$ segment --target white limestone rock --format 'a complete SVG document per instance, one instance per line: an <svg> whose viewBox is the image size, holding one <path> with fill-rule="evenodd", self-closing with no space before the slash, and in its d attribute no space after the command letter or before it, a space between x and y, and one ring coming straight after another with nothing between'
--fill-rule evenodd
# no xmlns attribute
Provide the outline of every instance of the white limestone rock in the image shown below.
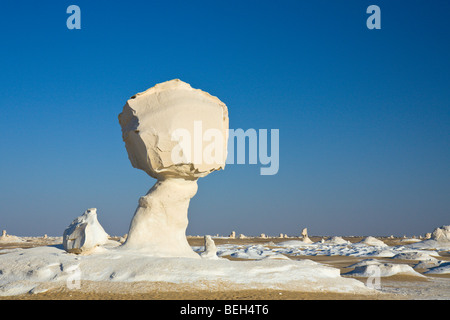
<svg viewBox="0 0 450 320"><path fill-rule="evenodd" d="M264 290L271 289L302 292L329 292L357 294L376 294L374 290L367 288L362 281L341 276L339 269L305 259L294 260L266 259L268 255L260 256L258 261L231 261L227 259L211 259L163 258L153 257L134 250L105 250L92 255L77 256L68 254L57 246L41 246L33 248L17 250L1 255L0 262L1 277L0 296L10 296L45 290L71 289L74 282L81 283L81 289L87 293L98 293L100 288L117 293L118 287L124 293L144 293L161 284L182 284L192 290L222 291L227 290ZM85 286L85 282L91 283Z"/></svg>
<svg viewBox="0 0 450 320"><path fill-rule="evenodd" d="M413 249L429 249L446 250L450 250L450 225L446 225L448 226L443 226L434 230L431 234L430 238L413 244L407 246Z"/></svg>
<svg viewBox="0 0 450 320"><path fill-rule="evenodd" d="M425 274L450 274L450 262L448 261L441 261L437 266L431 267L427 272L426 270Z"/></svg>
<svg viewBox="0 0 450 320"><path fill-rule="evenodd" d="M363 244L371 246L378 246L385 247L387 246L383 241L371 236L368 236L360 241L361 244Z"/></svg>
<svg viewBox="0 0 450 320"><path fill-rule="evenodd" d="M349 268L364 267L370 265L379 265L383 263L379 261L381 260L375 259L365 259L363 260L358 262L354 264L350 265L344 268Z"/></svg>
<svg viewBox="0 0 450 320"><path fill-rule="evenodd" d="M332 238L328 240L324 240L322 243L337 245L344 245L351 244L350 241L348 241L339 236L333 236Z"/></svg>
<svg viewBox="0 0 450 320"><path fill-rule="evenodd" d="M126 234L124 235L119 238L119 242L122 243L124 243L126 241L128 234Z"/></svg>
<svg viewBox="0 0 450 320"><path fill-rule="evenodd" d="M432 239L439 242L450 242L450 225L446 225L448 226L443 226L434 230L431 235L431 239Z"/></svg>
<svg viewBox="0 0 450 320"><path fill-rule="evenodd" d="M2 232L2 236L0 236L0 243L11 243L24 242L27 240L25 240L20 237L19 237L12 235L8 235L6 231L7 230L3 230Z"/></svg>
<svg viewBox="0 0 450 320"><path fill-rule="evenodd" d="M434 259L436 260L421 260L412 268L417 269L428 269L433 268L440 265L443 262L440 260Z"/></svg>
<svg viewBox="0 0 450 320"><path fill-rule="evenodd" d="M301 233L302 238L303 237L307 237L308 236L307 229L308 228L304 228Z"/></svg>
<svg viewBox="0 0 450 320"><path fill-rule="evenodd" d="M204 238L204 242L205 250L199 255L203 258L210 259L216 259L220 258L217 255L217 248L213 240L210 235L206 235Z"/></svg>
<svg viewBox="0 0 450 320"><path fill-rule="evenodd" d="M425 261L435 261L439 260L431 256L432 253L425 252L421 251L411 251L409 252L405 252L399 253L392 257L392 259L410 260ZM435 252L434 251L434 255L440 256L439 255L439 254Z"/></svg>
<svg viewBox="0 0 450 320"><path fill-rule="evenodd" d="M381 263L380 264L374 263L369 264L355 267L355 269L347 273L343 274L347 276L360 277L389 277L394 275L399 274L411 275L419 277L424 277L423 275L417 272L410 266L405 264L401 264Z"/></svg>
<svg viewBox="0 0 450 320"><path fill-rule="evenodd" d="M123 137L130 161L133 167L143 170L152 177L161 180L169 178L184 178L190 180L205 176L216 170L224 169L227 155L228 125L228 110L225 104L217 98L199 89L194 89L188 84L178 79L174 79L157 85L130 98L125 105L119 117ZM207 159L210 144L202 139L214 138L216 156L212 159ZM177 139L185 133L191 137L191 144ZM203 136L209 134L214 137ZM207 160L216 160L211 163Z"/></svg>
<svg viewBox="0 0 450 320"><path fill-rule="evenodd" d="M92 249L100 245L102 245L108 242L109 236L100 224L97 217L97 208L90 208L72 222L63 233L63 247L67 252L79 254L88 252Z"/></svg>
<svg viewBox="0 0 450 320"><path fill-rule="evenodd" d="M226 105L217 98L199 89L194 89L188 84L180 80L176 79L159 84L130 98L125 105L119 119L128 156L133 167L143 170L150 176L158 180L146 195L141 198L130 225L127 239L123 245L123 249L139 249L153 256L201 258L188 244L185 233L188 223L187 215L190 199L198 192L197 179L205 176L214 171L224 169L227 155L228 125L228 111Z"/></svg>
<svg viewBox="0 0 450 320"><path fill-rule="evenodd" d="M314 242L308 237L307 228L304 228L302 231L301 236L302 234L302 241L305 243L310 244Z"/></svg>
<svg viewBox="0 0 450 320"><path fill-rule="evenodd" d="M307 236L305 237L303 237L302 242L307 244L311 244L314 242Z"/></svg>

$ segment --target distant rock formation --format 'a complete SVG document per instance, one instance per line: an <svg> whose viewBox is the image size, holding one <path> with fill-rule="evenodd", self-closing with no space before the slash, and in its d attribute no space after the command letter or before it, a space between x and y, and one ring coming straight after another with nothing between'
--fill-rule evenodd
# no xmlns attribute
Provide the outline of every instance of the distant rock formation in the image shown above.
<svg viewBox="0 0 450 320"><path fill-rule="evenodd" d="M218 259L217 253L217 249L215 244L213 240L210 235L206 235L204 238L204 244L205 250L199 255L203 258L212 259Z"/></svg>
<svg viewBox="0 0 450 320"><path fill-rule="evenodd" d="M350 244L350 242L346 240L339 236L333 236L331 239L323 241L322 243L326 243L338 245L345 244Z"/></svg>
<svg viewBox="0 0 450 320"><path fill-rule="evenodd" d="M302 241L305 243L313 243L313 242L308 236L307 228L304 228L302 231L301 236L302 234Z"/></svg>
<svg viewBox="0 0 450 320"><path fill-rule="evenodd" d="M128 234L127 234L123 235L123 236L119 238L119 242L122 243L124 243L126 241Z"/></svg>
<svg viewBox="0 0 450 320"><path fill-rule="evenodd" d="M375 238L376 237L369 236L360 241L360 243L372 246L387 246L383 241Z"/></svg>
<svg viewBox="0 0 450 320"><path fill-rule="evenodd" d="M0 236L0 242L8 243L19 242L23 242L26 241L21 238L13 235L8 235L6 231L7 230L3 230L2 232L2 236Z"/></svg>
<svg viewBox="0 0 450 320"><path fill-rule="evenodd" d="M431 239L435 240L439 242L450 242L450 225L446 225L448 226L443 226L434 230L431 235Z"/></svg>
<svg viewBox="0 0 450 320"><path fill-rule="evenodd" d="M307 228L304 228L301 233L301 235L303 238L308 237Z"/></svg>
<svg viewBox="0 0 450 320"><path fill-rule="evenodd" d="M450 250L450 226L446 225L435 229L431 234L429 233L426 234L426 240L421 241L408 245L410 247L416 249L433 249L446 250Z"/></svg>

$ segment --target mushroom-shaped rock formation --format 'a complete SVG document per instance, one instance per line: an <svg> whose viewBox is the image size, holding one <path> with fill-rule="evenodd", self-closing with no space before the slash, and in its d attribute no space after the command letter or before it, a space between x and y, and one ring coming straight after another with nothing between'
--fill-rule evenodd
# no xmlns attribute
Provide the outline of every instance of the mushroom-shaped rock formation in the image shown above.
<svg viewBox="0 0 450 320"><path fill-rule="evenodd" d="M122 248L139 249L156 256L201 258L188 244L185 233L188 223L187 214L190 200L197 192L197 179L217 170L224 169L227 155L228 125L228 111L226 105L217 98L180 80L177 79L158 84L151 88L130 98L125 105L119 119L128 156L133 167L143 170L157 181L147 194L140 198L138 207L131 222L126 242Z"/></svg>

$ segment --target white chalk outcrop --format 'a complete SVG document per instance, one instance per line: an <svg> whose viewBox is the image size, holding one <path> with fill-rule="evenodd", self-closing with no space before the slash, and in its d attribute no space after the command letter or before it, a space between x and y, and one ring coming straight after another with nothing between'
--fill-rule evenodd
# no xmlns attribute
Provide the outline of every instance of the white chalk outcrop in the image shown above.
<svg viewBox="0 0 450 320"><path fill-rule="evenodd" d="M441 262L437 265L432 267L427 271L426 270L425 274L450 274L450 262L448 261L439 261Z"/></svg>
<svg viewBox="0 0 450 320"><path fill-rule="evenodd" d="M358 262L354 264L350 265L344 268L350 268L365 267L369 265L379 265L382 263L377 259L365 259L363 260Z"/></svg>
<svg viewBox="0 0 450 320"><path fill-rule="evenodd" d="M12 235L8 235L6 231L7 230L3 230L2 232L2 236L0 236L0 242L7 243L24 242L25 240L19 237Z"/></svg>
<svg viewBox="0 0 450 320"><path fill-rule="evenodd" d="M328 240L324 240L323 243L337 245L344 245L351 244L351 242L346 240L339 236L333 236L332 238Z"/></svg>
<svg viewBox="0 0 450 320"><path fill-rule="evenodd" d="M105 231L98 221L96 208L92 208L87 210L80 216L75 219L66 229L63 234L63 247L67 252L79 254L88 252L96 247L107 243L109 239L109 235Z"/></svg>
<svg viewBox="0 0 450 320"><path fill-rule="evenodd" d="M376 262L370 262L365 265L357 266L353 270L343 275L349 276L360 277L387 277L399 274L410 275L421 277L425 277L423 275L415 271L411 266L404 264L399 264L381 263L377 264Z"/></svg>
<svg viewBox="0 0 450 320"><path fill-rule="evenodd" d="M301 236L302 234L302 241L305 243L310 244L314 242L309 238L307 230L307 228L304 228L302 231Z"/></svg>
<svg viewBox="0 0 450 320"><path fill-rule="evenodd" d="M151 88L130 98L125 105L119 119L126 148L132 166L142 170L158 181L145 196L141 197L130 226L127 239L122 248L139 249L156 256L201 258L188 244L185 233L188 223L187 215L190 200L197 192L197 179L217 170L224 169L227 155L228 125L228 111L226 105L217 98L199 89L193 89L189 84L177 79L158 84Z"/></svg>
<svg viewBox="0 0 450 320"><path fill-rule="evenodd" d="M413 244L407 246L414 249L429 249L446 250L450 250L450 225L446 225L435 229L431 234L430 238Z"/></svg>
<svg viewBox="0 0 450 320"><path fill-rule="evenodd" d="M206 235L204 238L204 244L205 250L199 255L203 258L210 259L218 259L217 252L217 248L213 240L210 235Z"/></svg>
<svg viewBox="0 0 450 320"><path fill-rule="evenodd" d="M368 236L359 242L359 243L372 246L380 246L384 247L387 246L383 241L371 236Z"/></svg>
<svg viewBox="0 0 450 320"><path fill-rule="evenodd" d="M392 259L410 260L425 261L437 261L437 259L431 255L433 255L439 257L439 254L436 252L413 251L412 251L410 252L405 252L399 253L392 257Z"/></svg>
<svg viewBox="0 0 450 320"><path fill-rule="evenodd" d="M440 264L443 262L440 260L435 259L433 260L421 260L416 264L412 267L415 269L432 269L432 268L440 266Z"/></svg>
<svg viewBox="0 0 450 320"><path fill-rule="evenodd" d="M174 285L180 285L189 290L204 290L219 291L230 290L265 289L269 288L283 290L309 292L340 292L372 294L377 291L367 288L362 282L355 279L341 277L339 269L320 264L307 259L295 260L280 260L278 256L257 261L231 261L227 259L199 259L181 258L171 259L150 256L135 250L104 250L88 255L74 256L55 246L44 246L29 249L9 252L1 255L0 264L0 296L9 296L23 294L29 292L42 292L46 290L58 289L72 284L76 278L80 282L83 293L94 289L98 294L100 287L110 291L119 289L125 293L148 292L163 283ZM95 284L84 286L84 281ZM130 285L133 281L138 285Z"/></svg>
<svg viewBox="0 0 450 320"><path fill-rule="evenodd" d="M435 240L439 242L450 242L450 225L446 225L448 226L442 226L441 228L437 228L433 231L431 235L431 239Z"/></svg>

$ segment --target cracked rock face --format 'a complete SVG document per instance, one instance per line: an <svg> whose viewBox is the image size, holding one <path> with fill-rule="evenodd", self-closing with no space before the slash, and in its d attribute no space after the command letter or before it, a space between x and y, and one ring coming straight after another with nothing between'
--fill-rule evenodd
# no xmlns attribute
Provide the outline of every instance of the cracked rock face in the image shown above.
<svg viewBox="0 0 450 320"><path fill-rule="evenodd" d="M152 177L160 180L171 177L175 178L196 179L216 170L224 169L227 154L228 124L228 111L226 105L217 98L199 89L193 89L189 84L177 79L158 84L151 88L135 95L128 100L119 117L123 137L130 161L133 167L143 170ZM207 159L211 146L211 142L215 143L214 162ZM186 135L191 137L190 141L186 141Z"/></svg>
<svg viewBox="0 0 450 320"><path fill-rule="evenodd" d="M133 167L143 170L157 181L147 194L140 198L138 207L131 222L127 239L121 248L145 251L145 253L156 256L201 258L188 244L185 233L188 223L187 215L190 199L198 192L197 179L217 170L224 169L227 155L228 125L228 111L226 105L217 98L199 89L193 89L189 84L177 79L158 84L151 88L130 98L125 105L119 119L128 156Z"/></svg>
<svg viewBox="0 0 450 320"><path fill-rule="evenodd" d="M84 214L76 218L66 229L63 234L63 246L66 251L70 253L75 253L77 254L84 253L98 246L106 243L109 237L108 235L100 224L97 217L97 209L92 208L85 211Z"/></svg>

